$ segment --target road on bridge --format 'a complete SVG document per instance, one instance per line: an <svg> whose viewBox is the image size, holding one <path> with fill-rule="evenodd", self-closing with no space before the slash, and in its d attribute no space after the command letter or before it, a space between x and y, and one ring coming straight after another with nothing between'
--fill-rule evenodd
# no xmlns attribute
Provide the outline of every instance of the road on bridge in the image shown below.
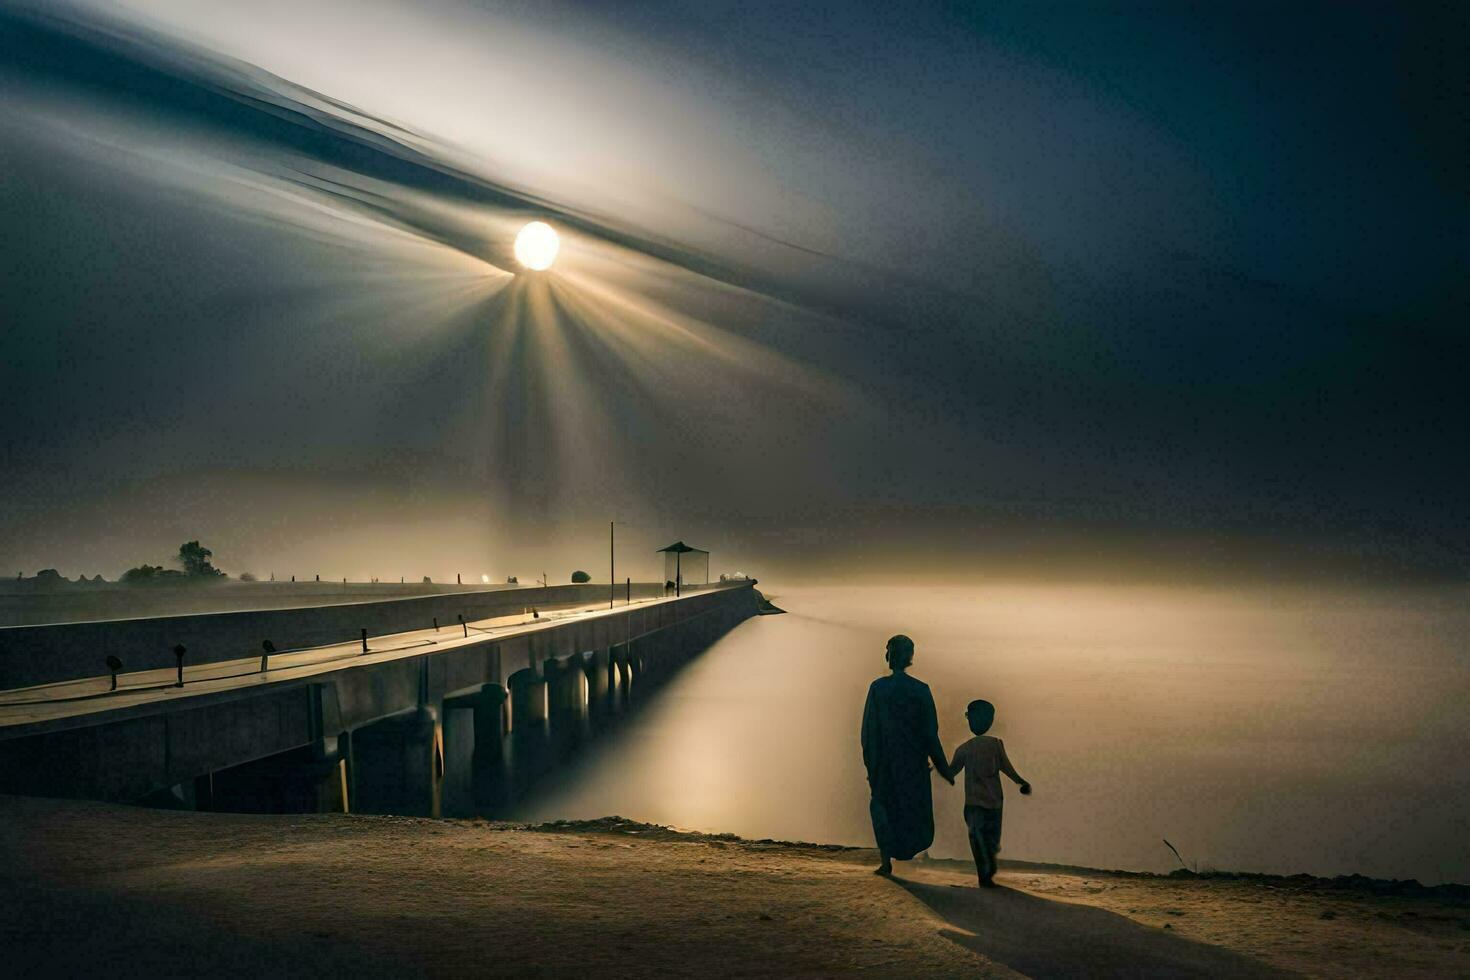
<svg viewBox="0 0 1470 980"><path fill-rule="evenodd" d="M366 653L360 640L272 653L266 671L261 671L261 654L184 667L184 686L178 687L176 669L157 669L119 674L117 690L111 690L111 677L104 675L0 692L0 729L21 726L296 680L352 667L367 666L483 642L488 638L505 638L532 633L578 619L593 619L622 612L631 606L648 606L679 601L674 596L634 600L611 609L604 603L583 605L549 611L534 619L530 612L467 622L463 627L457 622L433 628L369 637Z"/></svg>

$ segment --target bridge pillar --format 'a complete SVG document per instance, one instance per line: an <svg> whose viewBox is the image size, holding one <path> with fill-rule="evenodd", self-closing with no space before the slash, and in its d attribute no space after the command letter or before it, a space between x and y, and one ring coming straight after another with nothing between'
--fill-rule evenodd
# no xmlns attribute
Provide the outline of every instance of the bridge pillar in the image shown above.
<svg viewBox="0 0 1470 980"><path fill-rule="evenodd" d="M636 638L631 645L632 652L640 669L639 674L650 686L657 686L665 671L664 645L662 641L663 631Z"/></svg>
<svg viewBox="0 0 1470 980"><path fill-rule="evenodd" d="M319 739L313 744L207 774L192 781L193 796L197 809L224 812L279 813L347 812L350 804L345 762L338 739L334 736Z"/></svg>
<svg viewBox="0 0 1470 980"><path fill-rule="evenodd" d="M534 669L527 667L513 673L506 679L511 708L510 714L511 736L509 748L511 785L510 796L517 797L550 765L548 707L548 684Z"/></svg>
<svg viewBox="0 0 1470 980"><path fill-rule="evenodd" d="M634 674L633 663L629 643L613 645L609 650L612 689L611 706L613 711L620 712L625 711L632 704Z"/></svg>
<svg viewBox="0 0 1470 980"><path fill-rule="evenodd" d="M566 658L549 658L543 662L543 673L547 687L548 716L551 739L558 752L567 752L587 736L587 683L581 655L575 654Z"/></svg>
<svg viewBox="0 0 1470 980"><path fill-rule="evenodd" d="M547 687L545 680L529 667L513 672L506 681L511 706L510 723L512 733L528 732L544 726L548 716Z"/></svg>
<svg viewBox="0 0 1470 980"><path fill-rule="evenodd" d="M441 713L443 740L443 778L440 795L442 815L450 817L474 816L473 784L474 778L474 754L476 738L476 714L472 703L466 705L464 698L445 699Z"/></svg>
<svg viewBox="0 0 1470 980"><path fill-rule="evenodd" d="M482 685L479 690L446 699L444 703L444 782L441 808L446 816L464 816L493 813L508 801L511 788L507 766L506 723L508 691L497 683Z"/></svg>
<svg viewBox="0 0 1470 980"><path fill-rule="evenodd" d="M474 759L474 797L477 810L494 812L508 802L511 796L512 788L507 756L508 746L507 740L509 697L507 689L498 684L487 684L481 689L474 714L475 736Z"/></svg>
<svg viewBox="0 0 1470 980"><path fill-rule="evenodd" d="M352 736L353 783L358 798L351 803L353 811L369 813L389 813L419 816L439 816L441 811L441 791L443 772L443 744L439 716L433 708L425 705L406 713L393 716L355 730Z"/></svg>
<svg viewBox="0 0 1470 980"><path fill-rule="evenodd" d="M610 712L616 689L613 679L614 668L611 662L608 650L604 648L593 651L585 656L584 669L586 675L588 712L590 717L600 719Z"/></svg>

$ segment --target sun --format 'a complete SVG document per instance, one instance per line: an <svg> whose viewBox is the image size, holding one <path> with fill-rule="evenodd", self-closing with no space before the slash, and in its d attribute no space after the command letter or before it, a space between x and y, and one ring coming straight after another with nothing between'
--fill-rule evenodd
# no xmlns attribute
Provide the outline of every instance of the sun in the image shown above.
<svg viewBox="0 0 1470 980"><path fill-rule="evenodd" d="M528 270L540 271L548 269L554 262L559 252L560 242L557 232L549 225L540 221L534 221L525 225L517 235L514 246L514 253L518 262Z"/></svg>

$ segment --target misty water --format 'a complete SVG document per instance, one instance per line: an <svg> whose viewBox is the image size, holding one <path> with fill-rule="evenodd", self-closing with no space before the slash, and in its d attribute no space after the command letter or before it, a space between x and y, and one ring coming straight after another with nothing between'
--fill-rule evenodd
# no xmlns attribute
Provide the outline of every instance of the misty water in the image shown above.
<svg viewBox="0 0 1470 980"><path fill-rule="evenodd" d="M858 733L866 685L883 671L883 643L893 632L909 632L918 647L913 673L933 688L947 750L968 736L962 708L982 696L999 707L994 731L1036 793L1024 799L1008 784L1003 857L1158 872L1179 866L1162 841L1168 838L1191 866L1216 869L1470 881L1469 767L1470 607L1464 590L1382 591L979 585L971 587L812 587L769 590L789 614L748 620L685 668L629 723L611 732L519 809L521 819L587 818L614 814L694 830L872 846ZM968 856L961 815L962 793L934 777L937 858Z"/></svg>

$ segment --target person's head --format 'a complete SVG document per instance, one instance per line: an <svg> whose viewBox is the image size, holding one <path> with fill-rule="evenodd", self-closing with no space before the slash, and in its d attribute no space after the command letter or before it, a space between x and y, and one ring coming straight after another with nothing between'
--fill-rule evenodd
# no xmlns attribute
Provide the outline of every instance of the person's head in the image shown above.
<svg viewBox="0 0 1470 980"><path fill-rule="evenodd" d="M975 700L968 705L966 715L971 731L976 735L983 735L990 729L993 723L995 714L995 708L993 704L985 700Z"/></svg>
<svg viewBox="0 0 1470 980"><path fill-rule="evenodd" d="M912 664L914 656L914 643L907 635L899 634L890 638L887 644L885 659L893 671L902 671Z"/></svg>

